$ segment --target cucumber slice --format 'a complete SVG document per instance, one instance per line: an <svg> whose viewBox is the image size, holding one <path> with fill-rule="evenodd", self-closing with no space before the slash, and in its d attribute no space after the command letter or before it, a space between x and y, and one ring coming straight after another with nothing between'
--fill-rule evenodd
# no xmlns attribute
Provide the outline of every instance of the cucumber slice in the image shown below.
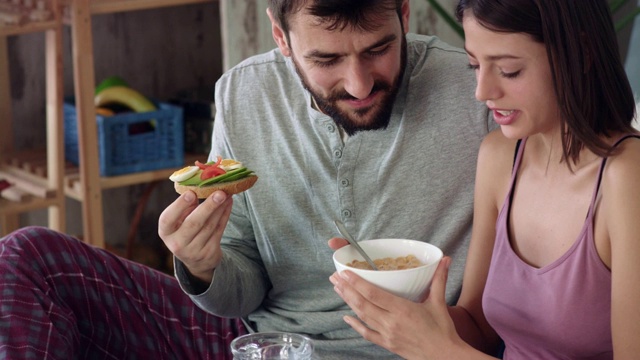
<svg viewBox="0 0 640 360"><path fill-rule="evenodd" d="M215 182L218 183L225 182L229 182L241 179L249 176L253 174L253 172L248 170L245 172L244 172L230 176L222 181Z"/></svg>
<svg viewBox="0 0 640 360"><path fill-rule="evenodd" d="M236 169L215 177L207 179L201 182L200 182L199 186L204 186L216 183L228 181L228 178L239 174L251 172L245 167L242 168Z"/></svg>

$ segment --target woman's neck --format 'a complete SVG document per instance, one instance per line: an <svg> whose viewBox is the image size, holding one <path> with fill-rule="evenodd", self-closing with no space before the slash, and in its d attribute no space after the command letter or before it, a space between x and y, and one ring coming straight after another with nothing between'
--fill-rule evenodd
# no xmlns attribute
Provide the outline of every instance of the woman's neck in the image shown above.
<svg viewBox="0 0 640 360"><path fill-rule="evenodd" d="M535 167L544 171L545 175L559 171L569 170L567 162L569 160L572 171L576 172L585 167L600 159L599 157L587 148L583 148L575 162L571 158L563 159L564 150L559 130L558 132L544 134L540 133L530 137L527 142L527 147L531 152L530 154L532 163Z"/></svg>

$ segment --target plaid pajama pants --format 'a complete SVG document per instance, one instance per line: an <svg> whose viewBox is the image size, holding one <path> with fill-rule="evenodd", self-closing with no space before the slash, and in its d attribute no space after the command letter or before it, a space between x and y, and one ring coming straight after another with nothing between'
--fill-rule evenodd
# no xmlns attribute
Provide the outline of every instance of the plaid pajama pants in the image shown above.
<svg viewBox="0 0 640 360"><path fill-rule="evenodd" d="M183 293L175 279L151 268L120 258L107 251L93 247L66 235L41 227L25 227L0 240L0 359L215 359L232 359L228 345L237 336L247 332L240 320L219 318L201 310Z"/></svg>

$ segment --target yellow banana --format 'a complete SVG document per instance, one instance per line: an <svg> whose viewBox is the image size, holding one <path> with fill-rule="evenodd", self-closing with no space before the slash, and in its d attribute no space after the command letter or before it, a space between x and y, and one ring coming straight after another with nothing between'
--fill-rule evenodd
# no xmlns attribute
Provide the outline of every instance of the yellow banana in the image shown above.
<svg viewBox="0 0 640 360"><path fill-rule="evenodd" d="M95 96L94 101L95 106L98 107L112 103L117 103L127 107L136 112L145 112L158 110L152 102L139 92L127 86L111 86L101 91Z"/></svg>

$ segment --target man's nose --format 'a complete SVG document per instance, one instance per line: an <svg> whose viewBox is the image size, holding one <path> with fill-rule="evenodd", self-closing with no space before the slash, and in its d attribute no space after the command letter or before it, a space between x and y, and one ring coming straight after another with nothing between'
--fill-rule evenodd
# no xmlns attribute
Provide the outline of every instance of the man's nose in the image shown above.
<svg viewBox="0 0 640 360"><path fill-rule="evenodd" d="M344 79L344 88L352 97L359 99L363 99L370 95L375 82L371 71L365 62L359 60L355 60L350 63Z"/></svg>

